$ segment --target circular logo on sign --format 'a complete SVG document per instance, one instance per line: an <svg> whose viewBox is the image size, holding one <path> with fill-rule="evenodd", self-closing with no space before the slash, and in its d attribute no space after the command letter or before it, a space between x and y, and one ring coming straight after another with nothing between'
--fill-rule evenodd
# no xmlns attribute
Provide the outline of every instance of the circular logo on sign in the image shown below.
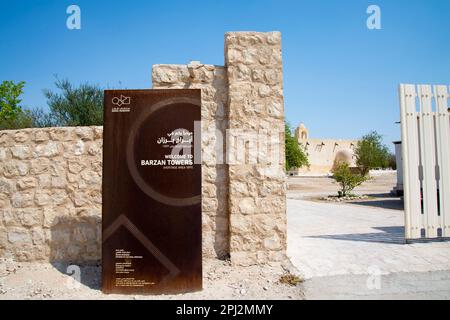
<svg viewBox="0 0 450 320"><path fill-rule="evenodd" d="M201 189L197 195L184 197L175 196L170 193L170 181L161 181L161 179L167 179L167 176L179 174L174 170L164 170L160 167L154 169L158 181L153 182L147 177L143 176L136 160L136 147L138 146L145 150L145 154L160 154L162 150L151 149L156 147L155 137L152 135L149 141L146 134L154 132L150 125L168 127L171 123L161 123L160 116L165 109L170 110L178 105L190 105L200 109L200 105L196 99L188 98L170 98L157 103L151 107L143 111L138 120L132 125L128 139L127 144L126 156L128 169L134 181L141 191L153 199L161 203L172 206L187 206L199 204L201 201ZM165 182L165 192L154 186ZM182 188L185 186L173 186L172 190L176 187Z"/></svg>

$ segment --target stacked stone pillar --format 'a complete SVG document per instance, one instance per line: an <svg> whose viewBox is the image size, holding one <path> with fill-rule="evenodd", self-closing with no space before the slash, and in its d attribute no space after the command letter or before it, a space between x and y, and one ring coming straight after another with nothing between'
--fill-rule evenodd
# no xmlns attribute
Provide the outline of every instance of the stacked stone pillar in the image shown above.
<svg viewBox="0 0 450 320"><path fill-rule="evenodd" d="M277 32L262 33L248 32L233 32L225 34L225 57L229 86L228 99L229 125L228 140L229 180L230 244L231 261L241 265L282 261L285 257L286 243L286 220L284 154L284 112L281 43L281 34Z"/></svg>

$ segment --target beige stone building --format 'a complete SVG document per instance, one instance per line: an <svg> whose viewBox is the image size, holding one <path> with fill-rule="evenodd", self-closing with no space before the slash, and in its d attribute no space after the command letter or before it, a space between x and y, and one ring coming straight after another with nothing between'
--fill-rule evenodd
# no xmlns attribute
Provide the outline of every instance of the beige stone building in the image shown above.
<svg viewBox="0 0 450 320"><path fill-rule="evenodd" d="M310 165L311 166L298 169L296 167L289 172L290 175L300 175L309 174L318 175L330 173L337 162L346 162L352 167L356 166L355 159L354 150L357 144L358 140L350 140L330 138L331 139L315 138L310 138L308 130L302 122L295 130L295 136L302 149L306 151Z"/></svg>

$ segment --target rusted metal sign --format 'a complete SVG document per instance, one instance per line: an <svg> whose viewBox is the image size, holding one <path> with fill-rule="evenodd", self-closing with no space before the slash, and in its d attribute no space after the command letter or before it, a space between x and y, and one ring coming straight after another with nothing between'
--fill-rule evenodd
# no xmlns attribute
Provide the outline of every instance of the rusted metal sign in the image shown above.
<svg viewBox="0 0 450 320"><path fill-rule="evenodd" d="M184 90L105 90L104 115L102 239L102 285L104 293L140 294L177 293L200 290L202 286L201 213L201 167L200 162L201 139L200 135L201 101L201 90Z"/></svg>

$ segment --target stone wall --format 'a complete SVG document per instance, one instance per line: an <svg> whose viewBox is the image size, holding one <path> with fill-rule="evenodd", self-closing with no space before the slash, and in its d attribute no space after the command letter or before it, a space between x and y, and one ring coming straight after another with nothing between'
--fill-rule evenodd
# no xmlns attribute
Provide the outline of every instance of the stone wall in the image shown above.
<svg viewBox="0 0 450 320"><path fill-rule="evenodd" d="M227 257L229 253L229 228L228 201L228 169L223 156L225 152L225 133L228 126L227 111L228 88L226 71L224 67L194 63L187 65L154 65L152 72L153 89L166 89L189 88L202 90L202 109L201 113L202 121L202 206L203 232L203 247L204 255L208 257Z"/></svg>
<svg viewBox="0 0 450 320"><path fill-rule="evenodd" d="M30 129L14 131L0 131L0 257L10 258L20 261L48 260L57 261L92 262L100 260L101 228L102 127L80 127L78 128L64 128Z"/></svg>
<svg viewBox="0 0 450 320"><path fill-rule="evenodd" d="M153 88L202 88L203 180L203 189L204 248L208 254L230 253L232 263L245 265L270 262L279 262L285 258L286 242L286 220L284 156L284 110L281 47L281 34L277 32L262 33L250 32L233 32L225 34L225 67L209 65L194 62L188 65L154 65L153 70ZM226 150L226 156L222 156L220 150ZM261 140L266 144L262 147ZM208 236L212 233L215 237Z"/></svg>
<svg viewBox="0 0 450 320"><path fill-rule="evenodd" d="M235 148L240 149L237 140L248 139L247 144L257 144L256 148L245 150L248 154L240 159L233 158L229 168L230 194L230 246L231 260L244 264L281 261L285 258L286 242L286 193L284 165L284 112L281 37L279 32L262 33L246 32L232 33L225 34L225 58L229 84L229 112L230 144L235 144Z"/></svg>
<svg viewBox="0 0 450 320"><path fill-rule="evenodd" d="M196 88L202 90L202 179L203 243L204 257L230 258L233 263L243 265L278 262L285 258L286 244L286 219L284 157L284 111L280 33L232 32L225 35L225 67L194 62L187 65L154 65L152 73L153 88ZM43 260L81 262L100 260L101 218L102 127L82 127L77 128L58 128L0 131L0 256L23 261Z"/></svg>

